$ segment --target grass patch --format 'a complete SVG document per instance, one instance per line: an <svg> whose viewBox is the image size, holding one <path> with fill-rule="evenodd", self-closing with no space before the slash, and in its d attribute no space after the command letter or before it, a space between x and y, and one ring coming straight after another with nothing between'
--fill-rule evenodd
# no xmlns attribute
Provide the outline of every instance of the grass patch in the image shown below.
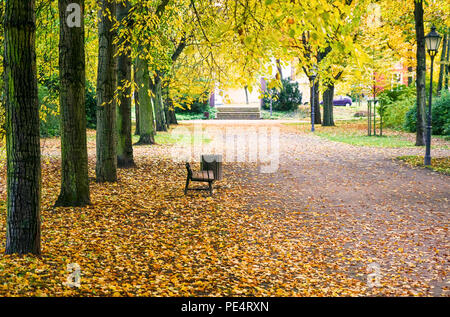
<svg viewBox="0 0 450 317"><path fill-rule="evenodd" d="M358 146L382 147L393 148L410 147L414 147L413 143L396 136L372 136L353 134L330 133L322 132L317 132L316 135L320 136L332 141L345 143Z"/></svg>
<svg viewBox="0 0 450 317"><path fill-rule="evenodd" d="M192 144L196 143L207 144L211 142L213 139L203 133L199 135L192 133L191 132L190 136L180 132L178 133L174 131L169 131L167 132L158 132L155 136L155 142L158 144L168 144L166 145L175 144ZM132 138L133 143L138 142L139 136L134 134Z"/></svg>
<svg viewBox="0 0 450 317"><path fill-rule="evenodd" d="M404 162L408 165L414 167L423 167L428 168L434 171L448 175L450 175L450 157L434 158L431 159L431 166L424 166L424 157L419 155L413 155L409 156L400 156L395 159L400 160Z"/></svg>
<svg viewBox="0 0 450 317"><path fill-rule="evenodd" d="M339 142L358 146L381 147L391 148L414 147L414 143L403 136L399 134L392 134L391 131L383 130L383 136L367 136L367 122L363 119L354 119L348 120L336 121L336 126L326 127L319 125L315 125L315 135L335 142ZM311 125L308 121L307 123L287 123L287 125L297 125L300 131L307 133L310 133Z"/></svg>
<svg viewBox="0 0 450 317"><path fill-rule="evenodd" d="M186 112L188 111L184 112L177 112L176 115L177 120L199 120L204 119L204 115L203 112L201 113ZM217 111L217 109L213 107L211 107L208 109L209 115L209 120L214 119L216 115Z"/></svg>
<svg viewBox="0 0 450 317"><path fill-rule="evenodd" d="M203 119L204 116L203 113L194 113L186 112L184 113L176 113L176 116L177 120L198 120Z"/></svg>
<svg viewBox="0 0 450 317"><path fill-rule="evenodd" d="M302 112L298 111L272 111L272 116L270 115L270 111L268 110L261 109L261 114L263 119L270 119L274 120L279 119L302 119L306 117Z"/></svg>

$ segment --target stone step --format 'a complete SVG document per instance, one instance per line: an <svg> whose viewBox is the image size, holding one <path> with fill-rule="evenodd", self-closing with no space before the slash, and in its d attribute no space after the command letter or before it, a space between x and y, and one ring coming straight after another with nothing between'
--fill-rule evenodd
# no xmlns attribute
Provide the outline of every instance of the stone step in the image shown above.
<svg viewBox="0 0 450 317"><path fill-rule="evenodd" d="M261 116L259 112L217 112L216 117L216 119L223 120L257 120L261 118Z"/></svg>
<svg viewBox="0 0 450 317"><path fill-rule="evenodd" d="M220 106L216 107L218 112L239 112L243 113L252 112L258 112L260 111L259 107L255 106Z"/></svg>

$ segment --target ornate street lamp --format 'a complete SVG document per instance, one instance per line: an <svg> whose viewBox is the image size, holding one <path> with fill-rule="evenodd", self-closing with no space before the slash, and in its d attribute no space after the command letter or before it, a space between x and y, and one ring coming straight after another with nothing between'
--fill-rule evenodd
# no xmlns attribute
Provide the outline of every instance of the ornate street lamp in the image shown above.
<svg viewBox="0 0 450 317"><path fill-rule="evenodd" d="M315 130L314 126L315 118L315 80L317 76L317 74L315 64L310 71L309 74L309 79L312 83L312 94L311 113L311 132L314 132Z"/></svg>
<svg viewBox="0 0 450 317"><path fill-rule="evenodd" d="M433 73L433 68L434 58L438 51L441 39L441 36L437 33L434 25L433 25L430 33L425 36L425 41L428 53L431 59L431 66L429 100L428 107L427 124L426 147L426 151L424 161L424 165L427 166L431 165L431 157L430 153L431 145L432 121L432 95Z"/></svg>

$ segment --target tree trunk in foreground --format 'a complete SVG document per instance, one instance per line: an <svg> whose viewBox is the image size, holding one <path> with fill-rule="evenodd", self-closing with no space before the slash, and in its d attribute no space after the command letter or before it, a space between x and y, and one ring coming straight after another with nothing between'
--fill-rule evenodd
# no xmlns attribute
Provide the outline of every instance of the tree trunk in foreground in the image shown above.
<svg viewBox="0 0 450 317"><path fill-rule="evenodd" d="M131 48L129 40L123 37L127 36L129 34L123 34L119 44L122 44L124 50L118 57L118 73L117 84L122 87L119 91L119 99L120 103L117 108L117 166L120 168L125 168L134 167L135 165L133 157L132 138L131 107L131 55ZM129 1L117 4L117 11L118 20L121 21L122 27L128 29L127 17L130 7Z"/></svg>
<svg viewBox="0 0 450 317"><path fill-rule="evenodd" d="M86 131L85 90L85 59L84 36L84 0L59 0L60 28L59 59L60 93L61 139L61 191L55 206L84 206L90 204ZM75 3L81 7L80 27L69 26L67 18L70 13L67 9L68 5Z"/></svg>
<svg viewBox="0 0 450 317"><path fill-rule="evenodd" d="M323 94L323 120L322 125L325 126L334 126L333 110L334 88L335 88L333 84L331 85L327 85L325 90Z"/></svg>
<svg viewBox="0 0 450 317"><path fill-rule="evenodd" d="M426 71L426 58L425 45L423 11L423 0L414 0L415 8L414 12L415 18L416 40L417 44L416 57L417 61L416 72L416 91L417 101L416 105L417 109L416 134L416 146L421 146L425 145L425 117L426 93L425 89Z"/></svg>
<svg viewBox="0 0 450 317"><path fill-rule="evenodd" d="M114 18L116 11L116 7L114 1L102 0L100 4L99 15L99 24L98 28L99 36L99 55L97 81L97 122L96 145L97 150L96 177L96 182L113 182L117 181L117 155L116 132L116 103L114 99L114 95L117 77L116 73L114 53L115 53L114 38L113 23L106 15L108 11Z"/></svg>
<svg viewBox="0 0 450 317"><path fill-rule="evenodd" d="M154 138L155 134L154 122L153 109L151 98L148 92L150 88L149 85L150 81L148 69L148 63L143 59L137 57L136 62L136 84L138 88L139 112L139 126L140 138L137 144L155 144Z"/></svg>
<svg viewBox="0 0 450 317"><path fill-rule="evenodd" d="M4 41L5 45L4 66L5 90L7 115L6 120L7 166L7 201L6 254L25 254L29 253L37 255L41 254L40 241L40 209L41 187L40 148L39 123L39 111L36 66L35 39L36 22L35 17L35 0L10 0L6 2L4 25Z"/></svg>

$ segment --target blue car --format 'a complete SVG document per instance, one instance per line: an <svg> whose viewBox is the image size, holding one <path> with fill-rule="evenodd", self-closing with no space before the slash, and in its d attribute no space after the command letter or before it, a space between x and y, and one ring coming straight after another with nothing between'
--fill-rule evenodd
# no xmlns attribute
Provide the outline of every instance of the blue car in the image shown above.
<svg viewBox="0 0 450 317"><path fill-rule="evenodd" d="M350 97L346 96L338 96L334 98L333 103L334 106L351 106L352 104L352 100ZM322 106L323 102L323 101L321 101L320 103Z"/></svg>
<svg viewBox="0 0 450 317"><path fill-rule="evenodd" d="M350 97L346 96L338 96L334 98L333 103L334 106L351 106L352 104L352 99Z"/></svg>

